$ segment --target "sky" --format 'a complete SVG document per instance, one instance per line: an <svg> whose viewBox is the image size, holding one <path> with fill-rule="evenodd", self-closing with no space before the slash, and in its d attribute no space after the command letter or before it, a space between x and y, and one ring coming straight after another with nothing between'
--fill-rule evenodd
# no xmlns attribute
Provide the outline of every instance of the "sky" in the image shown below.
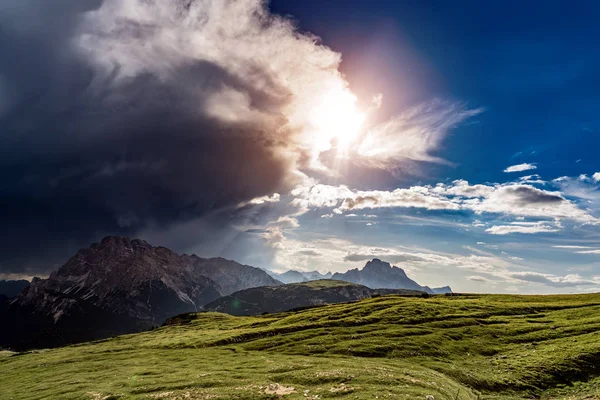
<svg viewBox="0 0 600 400"><path fill-rule="evenodd" d="M455 291L511 293L566 293L600 291L600 163L596 154L600 141L600 68L598 6L588 1L566 8L563 2L488 2L484 8L476 1L435 2L376 0L318 0L207 0L159 2L136 0L60 0L51 4L43 0L10 0L0 5L0 279L49 275L79 249L107 235L127 235L203 257L220 256L276 271L295 270L346 271L376 257L401 267L420 284L432 286L450 285Z"/></svg>

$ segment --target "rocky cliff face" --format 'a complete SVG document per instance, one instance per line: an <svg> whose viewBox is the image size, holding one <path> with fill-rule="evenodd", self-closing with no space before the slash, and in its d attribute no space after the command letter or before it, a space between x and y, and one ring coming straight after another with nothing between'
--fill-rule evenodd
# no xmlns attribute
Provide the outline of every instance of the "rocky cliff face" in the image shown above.
<svg viewBox="0 0 600 400"><path fill-rule="evenodd" d="M393 266L386 262L374 258L373 260L368 262L362 270L357 269L353 269L343 273L336 273L331 277L333 279L346 281L364 285L373 288L405 289L423 291L430 294L452 293L450 287L438 288L432 289L426 286L422 286L408 277L403 269Z"/></svg>
<svg viewBox="0 0 600 400"><path fill-rule="evenodd" d="M358 300L370 297L376 294L388 294L421 295L422 291L384 289L383 291L371 289L365 286L347 282L331 280L321 280L315 281L289 284L273 287L259 287L240 291L216 300L206 305L205 310L228 313L234 315L258 315L266 312L271 313L287 311L296 308L337 303Z"/></svg>
<svg viewBox="0 0 600 400"><path fill-rule="evenodd" d="M223 259L203 259L196 256L180 255L164 247L154 247L142 240L114 237L107 237L100 242L81 250L58 270L52 273L48 279L34 279L29 287L4 307L3 318L7 327L0 331L0 345L18 348L54 346L143 330L161 324L169 317L180 313L200 310L205 304L234 291L262 285L275 285L279 283L262 270Z"/></svg>

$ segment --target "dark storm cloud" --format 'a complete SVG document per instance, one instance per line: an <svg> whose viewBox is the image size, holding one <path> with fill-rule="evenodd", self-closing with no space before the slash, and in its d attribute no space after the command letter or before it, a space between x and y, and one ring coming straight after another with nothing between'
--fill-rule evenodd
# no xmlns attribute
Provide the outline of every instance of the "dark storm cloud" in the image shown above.
<svg viewBox="0 0 600 400"><path fill-rule="evenodd" d="M103 48L113 49L118 45L91 21L82 19L83 13L106 6L105 0L9 1L0 5L0 180L0 273L45 273L69 254L105 234L133 235L148 228L164 227L195 220L218 210L232 209L241 202L290 187L290 161L279 154L286 141L285 119L280 112L291 97L288 89L277 84L271 73L257 63L245 68L248 76L241 77L220 63L197 59L137 58L114 61L111 68L102 68ZM248 100L249 117L242 118L240 108L233 103L235 115L227 119L212 111L221 102L224 89ZM130 21L115 29L127 39L148 37L148 46L157 34L152 23ZM256 217L245 215L243 208L214 221L196 235L211 235L211 227ZM85 38L87 46L105 46L84 50L77 43ZM249 14L259 3L247 1ZM141 60L161 67L138 66ZM181 2L176 12L186 13ZM138 7L144 3L131 2Z"/></svg>
<svg viewBox="0 0 600 400"><path fill-rule="evenodd" d="M518 202L522 204L549 204L558 203L566 201L560 194L546 192L531 186L516 186L514 187L509 187L506 189L507 193L513 195Z"/></svg>

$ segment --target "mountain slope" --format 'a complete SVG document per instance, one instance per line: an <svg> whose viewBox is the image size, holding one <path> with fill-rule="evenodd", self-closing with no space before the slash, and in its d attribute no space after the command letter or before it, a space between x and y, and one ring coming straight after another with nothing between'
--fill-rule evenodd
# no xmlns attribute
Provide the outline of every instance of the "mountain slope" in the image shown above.
<svg viewBox="0 0 600 400"><path fill-rule="evenodd" d="M190 314L156 330L47 351L22 353L0 352L0 398L19 400L46 399L208 399L219 400L242 399L402 399L468 400L561 399L583 400L597 399L600 383L600 317L600 294L554 296L478 295L437 296L431 298L386 296L286 313L247 317L237 317L213 312Z"/></svg>
<svg viewBox="0 0 600 400"><path fill-rule="evenodd" d="M260 287L243 290L218 299L206 305L204 309L208 311L224 312L233 315L258 315L264 313L270 313L281 312L303 307L330 304L365 299L377 294L401 294L418 295L424 293L417 291L385 289L381 291L372 289L365 286L342 281L330 280L319 280L307 282L288 284L272 287Z"/></svg>
<svg viewBox="0 0 600 400"><path fill-rule="evenodd" d="M404 289L423 291L430 294L435 294L452 293L451 289L448 287L432 289L426 286L422 286L408 277L402 269L391 265L378 259L374 259L368 262L362 270L356 269L349 270L344 273L335 273L331 279L347 281L375 288Z"/></svg>
<svg viewBox="0 0 600 400"><path fill-rule="evenodd" d="M196 256L191 256L194 260L194 266L200 274L209 278L216 282L219 286L222 295L228 295L234 292L248 288L263 286L273 286L283 284L268 274L262 269L246 265L240 264L234 261L218 258L203 259Z"/></svg>
<svg viewBox="0 0 600 400"><path fill-rule="evenodd" d="M48 279L34 279L29 287L5 306L2 316L8 328L0 330L0 345L18 348L54 346L143 330L159 325L169 317L180 313L201 310L203 305L216 299L223 294L257 285L271 285L279 283L259 269L222 259L202 259L196 256L179 255L164 247L154 247L142 240L117 237L107 237L100 242L81 250L58 270L52 273Z"/></svg>

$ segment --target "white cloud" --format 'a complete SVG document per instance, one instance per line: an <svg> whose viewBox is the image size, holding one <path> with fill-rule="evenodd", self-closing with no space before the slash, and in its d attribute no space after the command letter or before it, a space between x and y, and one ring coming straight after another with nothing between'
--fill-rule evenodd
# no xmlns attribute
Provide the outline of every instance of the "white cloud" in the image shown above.
<svg viewBox="0 0 600 400"><path fill-rule="evenodd" d="M317 168L319 154L331 146L322 144L322 135L315 135L314 112L320 100L328 96L335 98L354 98L343 75L338 70L342 55L324 45L312 34L299 32L293 20L270 13L267 1L253 0L223 1L218 0L180 1L104 0L95 10L86 13L74 41L83 57L89 60L96 72L96 77L92 85L104 91L107 85L126 84L149 74L164 82L180 82L178 89L192 92L191 98L185 106L192 108L200 115L205 115L220 121L258 125L261 133L268 137L256 139L270 141L289 163L290 174L298 167ZM199 70L199 78L187 83L181 71Z"/></svg>
<svg viewBox="0 0 600 400"><path fill-rule="evenodd" d="M467 279L471 281L479 282L484 283L489 282L489 279L482 276L468 276Z"/></svg>
<svg viewBox="0 0 600 400"><path fill-rule="evenodd" d="M280 201L280 194L276 193L273 194L269 196L264 196L255 198L249 201L248 204L258 205L268 203L275 203Z"/></svg>
<svg viewBox="0 0 600 400"><path fill-rule="evenodd" d="M433 188L432 192L444 195L458 196L468 198L478 198L490 196L496 188L493 186L480 184L472 185L466 180L454 180L451 185L448 185L440 183Z"/></svg>
<svg viewBox="0 0 600 400"><path fill-rule="evenodd" d="M521 164L510 166L504 170L505 173L509 173L520 172L524 171L537 169L537 166L533 164L528 163L525 163Z"/></svg>
<svg viewBox="0 0 600 400"><path fill-rule="evenodd" d="M596 172L598 173L594 173L592 177L596 182L600 182L600 172Z"/></svg>
<svg viewBox="0 0 600 400"><path fill-rule="evenodd" d="M571 287L585 285L596 285L600 284L600 279L596 278L586 279L577 274L571 274L563 276L559 276L548 274L525 271L521 272L512 273L511 276L516 279L528 282L537 283L555 287Z"/></svg>
<svg viewBox="0 0 600 400"><path fill-rule="evenodd" d="M597 223L599 222L597 218L593 217L573 203L562 196L561 192L541 190L530 185L522 184L504 184L506 185L496 186L495 190L485 199L468 202L465 206L478 213L497 213L509 215L544 218L565 219L575 220L580 222Z"/></svg>
<svg viewBox="0 0 600 400"><path fill-rule="evenodd" d="M431 195L428 188L416 186L406 189L397 189L393 191L369 191L351 190L346 185L334 186L318 184L311 187L297 187L291 194L297 197L292 201L296 206L306 209L313 207L337 207L333 212L340 213L353 210L396 207L411 208L422 208L430 210L458 210L459 206L456 201Z"/></svg>
<svg viewBox="0 0 600 400"><path fill-rule="evenodd" d="M583 174L578 177L572 177L564 176L553 180L553 184L558 187L565 196L585 200L587 203L589 208L596 211L600 211L600 186L595 173L591 178L584 174Z"/></svg>
<svg viewBox="0 0 600 400"><path fill-rule="evenodd" d="M382 191L378 190L366 191L351 189L344 185L338 186L318 184L311 186L299 186L291 193L295 197L292 202L295 206L305 210L316 207L333 208L334 214L352 210L386 208L420 208L428 210L470 210L478 214L490 213L507 215L515 217L530 217L559 220L567 219L583 223L600 223L600 221L558 192L539 189L529 184L519 183L472 185L465 181L455 181L451 185L439 184L435 186L416 186L396 189L392 191ZM549 230L538 226L540 232ZM489 232L499 231L497 227Z"/></svg>
<svg viewBox="0 0 600 400"><path fill-rule="evenodd" d="M369 130L357 147L357 152L362 162L379 168L392 169L398 168L404 161L446 162L430 153L439 146L442 140L447 134L449 130L464 120L481 113L482 109L468 110L464 105L440 100L436 100L426 104L417 106Z"/></svg>
<svg viewBox="0 0 600 400"><path fill-rule="evenodd" d="M513 223L509 225L505 225L493 226L487 229L486 232L491 234L498 235L504 235L516 233L527 234L558 232L557 226L548 223L542 222L527 224L529 223Z"/></svg>
<svg viewBox="0 0 600 400"><path fill-rule="evenodd" d="M534 174L532 175L524 176L519 178L519 181L526 183L544 185L548 182L542 180L540 175L538 174Z"/></svg>
<svg viewBox="0 0 600 400"><path fill-rule="evenodd" d="M580 254L600 254L600 249L593 249L595 250L591 250L579 251L576 253Z"/></svg>
<svg viewBox="0 0 600 400"><path fill-rule="evenodd" d="M554 247L552 248L565 249L588 249L592 248L588 246L570 245L556 245L551 247Z"/></svg>
<svg viewBox="0 0 600 400"><path fill-rule="evenodd" d="M398 252L385 249L370 249L373 251L369 253L364 253L350 252L344 257L344 261L355 262L362 262L369 261L376 258L388 262L392 264L410 262L425 262L430 261L428 257L412 253Z"/></svg>
<svg viewBox="0 0 600 400"><path fill-rule="evenodd" d="M441 276L440 283L447 284L455 277L460 277L457 282L462 282L463 288L467 281L500 285L495 287L507 290L506 285L515 284L536 283L553 288L565 288L586 287L591 288L600 284L600 277L585 277L575 274L562 276L528 271L518 271L516 262L523 264L524 260L517 257L498 257L492 254L469 255L441 253L423 249L408 249L400 247L365 246L348 240L333 237L314 239L285 238L276 249L275 260L280 269L310 270L316 267L325 268L334 272L342 272L352 268L360 268L369 260L376 258L395 264L405 269L410 276L422 284L427 284ZM313 256L309 257L303 255L308 249ZM478 286L465 285L473 290ZM532 293L537 289L527 289ZM524 291L524 286L517 288Z"/></svg>
<svg viewBox="0 0 600 400"><path fill-rule="evenodd" d="M269 223L268 226L270 227L274 227L282 229L291 229L300 227L299 223L297 219L290 216L281 216L275 221Z"/></svg>

